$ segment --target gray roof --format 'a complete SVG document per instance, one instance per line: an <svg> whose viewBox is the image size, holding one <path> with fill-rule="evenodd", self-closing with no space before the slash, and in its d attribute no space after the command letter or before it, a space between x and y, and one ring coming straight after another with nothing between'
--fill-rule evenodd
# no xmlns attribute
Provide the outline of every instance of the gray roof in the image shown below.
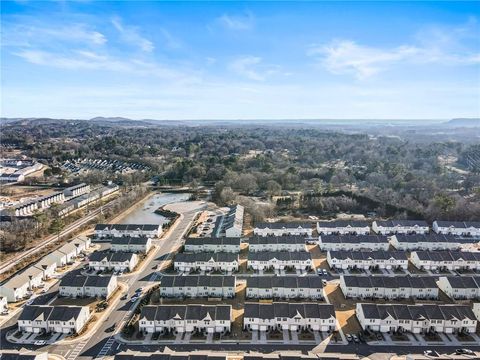
<svg viewBox="0 0 480 360"><path fill-rule="evenodd" d="M199 286L216 287L235 287L235 276L225 276L215 275L211 276L201 275L189 275L187 276L166 276L162 277L161 282L161 287L179 287L190 286L195 287Z"/></svg>
<svg viewBox="0 0 480 360"><path fill-rule="evenodd" d="M456 276L454 277L445 277L445 278L448 282L452 288L456 288L461 289L461 288L478 289L480 288L480 276Z"/></svg>
<svg viewBox="0 0 480 360"><path fill-rule="evenodd" d="M380 251L382 250L376 251L345 251L342 250L338 251L328 251L332 259L338 259L343 260L347 259L364 260L372 259L377 260L386 260L392 258L399 260L408 260L406 252L402 251Z"/></svg>
<svg viewBox="0 0 480 360"><path fill-rule="evenodd" d="M103 251L96 251L89 255L88 259L91 263L93 261L98 262L104 260L105 260L109 262L121 262L130 261L133 256L136 254L124 252L110 252L106 250Z"/></svg>
<svg viewBox="0 0 480 360"><path fill-rule="evenodd" d="M111 240L111 244L114 245L142 245L146 246L149 240L149 238L143 236L137 237L133 237L126 236L122 237L113 237Z"/></svg>
<svg viewBox="0 0 480 360"><path fill-rule="evenodd" d="M347 243L351 244L366 243L389 243L387 235L354 235L356 236L350 235L320 235L320 239L322 243Z"/></svg>
<svg viewBox="0 0 480 360"><path fill-rule="evenodd" d="M276 251L271 251L269 252L252 252L248 253L248 261L267 261L275 259L285 261L298 260L303 261L311 259L311 255L308 251L302 252L298 251L294 252L290 252L284 251L286 252Z"/></svg>
<svg viewBox="0 0 480 360"><path fill-rule="evenodd" d="M435 262L444 261L454 261L462 259L465 261L480 261L480 252L474 252L452 251L415 251L419 259L423 261L431 261Z"/></svg>
<svg viewBox="0 0 480 360"><path fill-rule="evenodd" d="M170 305L148 306L144 306L141 311L140 318L145 318L150 321L157 320L169 320L173 319L184 320L201 320L208 316L210 316L212 320L231 320L231 305L204 305L190 304L188 305Z"/></svg>
<svg viewBox="0 0 480 360"><path fill-rule="evenodd" d="M203 237L201 238L187 238L185 241L185 245L195 246L210 245L229 245L236 246L240 247L241 239L238 237Z"/></svg>
<svg viewBox="0 0 480 360"><path fill-rule="evenodd" d="M266 222L263 222L255 224L255 228L262 229L300 229L298 228L306 229L310 229L312 228L312 224L307 222L299 223L301 222L288 222L290 223L282 222L270 223Z"/></svg>
<svg viewBox="0 0 480 360"><path fill-rule="evenodd" d="M305 244L305 240L306 241L304 236L265 236L267 237L259 236L248 237L248 242L250 245L271 244Z"/></svg>
<svg viewBox="0 0 480 360"><path fill-rule="evenodd" d="M334 306L330 304L308 303L290 303L284 302L262 303L254 303L246 302L244 308L244 318L250 318L273 319L277 317L282 317L293 318L300 315L303 318L307 318L328 319L335 316Z"/></svg>
<svg viewBox="0 0 480 360"><path fill-rule="evenodd" d="M174 261L177 262L184 262L188 263L199 262L207 262L211 260L215 262L231 262L238 261L238 254L232 253L228 253L218 252L214 253L210 252L203 252L201 253L180 253L176 255Z"/></svg>
<svg viewBox="0 0 480 360"><path fill-rule="evenodd" d="M421 242L426 243L442 243L465 244L474 243L478 242L478 239L462 237L452 235L438 234L433 233L429 234L413 234L409 235L401 234L396 234L395 237L399 243L417 243Z"/></svg>
<svg viewBox="0 0 480 360"><path fill-rule="evenodd" d="M68 321L72 319L76 319L80 313L83 307L77 306L59 306L37 305L26 305L20 315L19 320L31 320L40 319L45 320L64 321Z"/></svg>
<svg viewBox="0 0 480 360"><path fill-rule="evenodd" d="M330 221L319 221L317 224L318 227L323 228L345 228L349 227L358 228L369 228L370 224L366 221L358 220L334 220Z"/></svg>
<svg viewBox="0 0 480 360"><path fill-rule="evenodd" d="M377 226L382 227L386 227L390 228L397 227L427 227L428 229L428 225L426 221L422 220L387 220L383 221L376 221Z"/></svg>
<svg viewBox="0 0 480 360"><path fill-rule="evenodd" d="M158 230L162 227L161 226L160 224L97 224L95 227L95 231L104 230L112 230L114 229L118 231L133 231L140 230L147 231Z"/></svg>
<svg viewBox="0 0 480 360"><path fill-rule="evenodd" d="M318 276L303 276L305 277L297 276L251 276L247 278L247 288L301 288L322 289L323 287L322 279Z"/></svg>
<svg viewBox="0 0 480 360"><path fill-rule="evenodd" d="M112 276L102 276L92 275L88 276L82 275L75 275L71 276L67 275L61 279L59 286L62 287L85 287L83 286L91 287L95 287L104 288L108 286L112 280Z"/></svg>
<svg viewBox="0 0 480 360"><path fill-rule="evenodd" d="M383 288L426 288L437 289L435 278L428 276L417 277L405 276L397 276L393 277L389 276L359 276L343 275L344 282L347 287L353 287L370 288L374 287Z"/></svg>

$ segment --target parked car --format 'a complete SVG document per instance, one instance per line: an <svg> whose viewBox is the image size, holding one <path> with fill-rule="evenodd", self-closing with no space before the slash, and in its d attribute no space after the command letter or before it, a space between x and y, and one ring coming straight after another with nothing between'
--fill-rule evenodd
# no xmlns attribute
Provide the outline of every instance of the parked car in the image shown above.
<svg viewBox="0 0 480 360"><path fill-rule="evenodd" d="M122 296L121 299L122 300L126 300L128 298L128 294L126 294Z"/></svg>
<svg viewBox="0 0 480 360"><path fill-rule="evenodd" d="M424 353L425 356L432 357L438 357L439 355L436 351L432 350L425 350Z"/></svg>
<svg viewBox="0 0 480 360"><path fill-rule="evenodd" d="M26 304L27 305L32 305L34 301L34 299L31 299L27 301Z"/></svg>
<svg viewBox="0 0 480 360"><path fill-rule="evenodd" d="M9 313L9 311L7 310L3 310L1 314L2 315L8 315Z"/></svg>
<svg viewBox="0 0 480 360"><path fill-rule="evenodd" d="M136 302L139 297L137 296L133 296L131 299L132 304L133 303Z"/></svg>
<svg viewBox="0 0 480 360"><path fill-rule="evenodd" d="M460 355L475 355L475 352L469 349L456 349L455 352L455 354Z"/></svg>
<svg viewBox="0 0 480 360"><path fill-rule="evenodd" d="M377 340L381 341L382 339L383 341L383 337L380 333L376 333L376 336Z"/></svg>
<svg viewBox="0 0 480 360"><path fill-rule="evenodd" d="M108 332L107 333L115 331L116 325L116 323L115 323L104 331Z"/></svg>
<svg viewBox="0 0 480 360"><path fill-rule="evenodd" d="M352 335L348 334L346 336L347 341L350 342L354 339L353 338Z"/></svg>
<svg viewBox="0 0 480 360"><path fill-rule="evenodd" d="M353 340L355 343L359 343L360 341L357 335L353 335L352 338L353 336Z"/></svg>
<svg viewBox="0 0 480 360"><path fill-rule="evenodd" d="M138 288L135 292L136 294L137 292L137 294L142 292L143 290L143 288L142 287Z"/></svg>
<svg viewBox="0 0 480 360"><path fill-rule="evenodd" d="M46 344L46 341L44 340L36 340L34 343L35 346L42 346Z"/></svg>
<svg viewBox="0 0 480 360"><path fill-rule="evenodd" d="M322 270L323 274L324 275L328 275L328 273L326 269L324 269Z"/></svg>

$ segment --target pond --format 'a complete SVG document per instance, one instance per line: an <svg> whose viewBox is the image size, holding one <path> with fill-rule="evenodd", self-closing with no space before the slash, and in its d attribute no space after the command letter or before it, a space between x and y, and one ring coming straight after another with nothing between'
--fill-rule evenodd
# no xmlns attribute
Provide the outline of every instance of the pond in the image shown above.
<svg viewBox="0 0 480 360"><path fill-rule="evenodd" d="M171 203L185 201L189 199L191 194L187 193L157 193L152 196L140 206L129 213L117 222L125 224L163 224L169 221L165 217L155 213L155 210L164 205Z"/></svg>

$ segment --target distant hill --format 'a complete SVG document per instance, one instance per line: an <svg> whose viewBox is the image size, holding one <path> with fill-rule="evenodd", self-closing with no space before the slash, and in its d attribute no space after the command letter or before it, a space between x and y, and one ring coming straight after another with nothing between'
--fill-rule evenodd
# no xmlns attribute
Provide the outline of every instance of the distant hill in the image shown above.
<svg viewBox="0 0 480 360"><path fill-rule="evenodd" d="M456 118L443 123L442 124L442 125L460 127L480 127L480 118Z"/></svg>
<svg viewBox="0 0 480 360"><path fill-rule="evenodd" d="M109 125L128 126L132 126L136 127L143 126L149 126L153 125L150 122L141 120L133 120L128 118L120 117L95 117L91 119L88 121L101 125Z"/></svg>

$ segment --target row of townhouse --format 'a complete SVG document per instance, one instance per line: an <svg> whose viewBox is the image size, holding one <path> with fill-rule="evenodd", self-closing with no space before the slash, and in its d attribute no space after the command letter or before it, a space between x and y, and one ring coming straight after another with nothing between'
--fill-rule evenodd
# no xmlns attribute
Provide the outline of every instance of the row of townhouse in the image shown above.
<svg viewBox="0 0 480 360"><path fill-rule="evenodd" d="M378 251L379 250L387 251L389 248L389 241L387 236L383 235L356 235L358 236L350 235L320 235L318 241L319 246L322 251L337 251L372 250Z"/></svg>
<svg viewBox="0 0 480 360"><path fill-rule="evenodd" d="M67 197L74 197L81 196L81 195L89 193L91 189L90 190L90 185L84 184L86 183L82 183L80 184L74 185L66 188L63 190L63 194Z"/></svg>
<svg viewBox="0 0 480 360"><path fill-rule="evenodd" d="M438 287L452 299L480 299L480 276L456 276L454 277L440 277L438 281Z"/></svg>
<svg viewBox="0 0 480 360"><path fill-rule="evenodd" d="M418 269L425 270L480 270L480 252L448 251L412 251L410 260Z"/></svg>
<svg viewBox="0 0 480 360"><path fill-rule="evenodd" d="M253 233L258 236L312 236L313 231L311 223L259 223L255 225Z"/></svg>
<svg viewBox="0 0 480 360"><path fill-rule="evenodd" d="M470 222L446 221L434 221L432 227L435 232L441 234L447 234L461 236L480 236L480 221Z"/></svg>
<svg viewBox="0 0 480 360"><path fill-rule="evenodd" d="M70 334L79 333L87 323L91 314L88 306L59 306L37 305L28 305L23 308L23 310L18 320L18 329L23 332L36 333L57 333Z"/></svg>
<svg viewBox="0 0 480 360"><path fill-rule="evenodd" d="M399 299L438 299L438 288L434 277L422 276L422 277L400 276L391 277L387 276L358 276L342 275L340 278L340 287L343 293L346 298L352 298Z"/></svg>
<svg viewBox="0 0 480 360"><path fill-rule="evenodd" d="M162 226L159 224L96 224L94 232L95 236L99 238L128 236L135 237L142 237L155 238L159 237L162 233Z"/></svg>
<svg viewBox="0 0 480 360"><path fill-rule="evenodd" d="M241 241L240 237L206 237L204 238L186 238L184 245L184 250L187 252L199 253L200 252L217 252L236 253L240 253L240 247Z"/></svg>
<svg viewBox="0 0 480 360"><path fill-rule="evenodd" d="M225 215L217 217L213 233L215 237L234 237L238 238L242 236L243 232L244 214L244 207L240 205L231 206Z"/></svg>
<svg viewBox="0 0 480 360"><path fill-rule="evenodd" d="M317 276L253 276L247 278L246 298L269 298L278 299L299 298L320 300L324 299L323 286L322 279Z"/></svg>
<svg viewBox="0 0 480 360"><path fill-rule="evenodd" d="M115 271L128 272L132 271L138 263L138 257L135 253L111 252L106 250L104 251L97 251L91 254L88 258L88 264L90 268L98 271L111 270Z"/></svg>
<svg viewBox="0 0 480 360"><path fill-rule="evenodd" d="M55 192L55 193L43 196L37 199L36 200L36 201L38 205L38 209L45 209L49 208L52 204L60 204L64 202L65 201L65 197L63 193L64 192Z"/></svg>
<svg viewBox="0 0 480 360"><path fill-rule="evenodd" d="M313 262L310 253L306 251L286 252L273 251L271 252L254 252L248 254L247 267L257 271L262 271L272 269L279 270L292 269L304 271L312 269Z"/></svg>
<svg viewBox="0 0 480 360"><path fill-rule="evenodd" d="M297 252L306 251L306 243L305 237L301 236L255 236L248 238L249 252L276 251L290 251Z"/></svg>
<svg viewBox="0 0 480 360"><path fill-rule="evenodd" d="M152 246L152 239L147 237L141 236L137 237L126 236L122 237L115 237L111 239L111 250L115 252L126 252L143 253L145 254L149 252Z"/></svg>
<svg viewBox="0 0 480 360"><path fill-rule="evenodd" d="M63 246L42 258L36 263L32 265L23 271L14 275L0 286L0 295L4 296L8 302L17 302L29 296L31 292L42 285L44 281L52 277L55 273L57 269L73 262L75 258L90 247L90 239L83 236L78 236L70 242L63 245Z"/></svg>
<svg viewBox="0 0 480 360"><path fill-rule="evenodd" d="M227 298L232 298L235 296L236 282L235 276L216 276L194 275L190 275L188 276L166 276L162 277L159 291L161 297L187 297L191 298L204 297Z"/></svg>
<svg viewBox="0 0 480 360"><path fill-rule="evenodd" d="M408 267L408 260L406 252L396 251L329 251L327 254L327 262L331 268L348 269L371 269L375 268L382 269L402 269L406 270Z"/></svg>
<svg viewBox="0 0 480 360"><path fill-rule="evenodd" d="M434 233L430 234L404 235L393 235L390 239L390 243L398 250L408 251L419 250L457 250L466 244L474 244L480 241L470 237L461 237L452 235L437 234Z"/></svg>
<svg viewBox="0 0 480 360"><path fill-rule="evenodd" d="M239 262L238 253L220 253L204 252L202 253L180 253L175 256L174 261L174 269L183 272L189 272L198 270L205 271L220 271L229 272L238 271Z"/></svg>
<svg viewBox="0 0 480 360"><path fill-rule="evenodd" d="M368 235L370 232L370 228L369 223L365 221L349 220L335 220L333 221L321 221L316 223L317 231L319 235Z"/></svg>
<svg viewBox="0 0 480 360"><path fill-rule="evenodd" d="M403 332L420 333L435 332L451 334L452 333L474 333L476 330L477 320L472 310L469 306L459 305L447 305L425 304L410 305L384 304L380 305L376 304L357 303L356 308L356 315L361 325L362 329L384 332Z"/></svg>
<svg viewBox="0 0 480 360"><path fill-rule="evenodd" d="M100 276L94 275L90 276L80 275L68 275L68 274L62 278L59 285L59 295L66 297L87 297L108 299L115 291L118 287L117 278L116 276Z"/></svg>
<svg viewBox="0 0 480 360"><path fill-rule="evenodd" d="M332 304L306 303L290 303L284 302L262 303L252 303L246 302L244 309L244 321L243 325L244 329L265 331L272 330L287 330L294 331L309 330L327 332L335 331L336 325L336 320L334 308Z"/></svg>
<svg viewBox="0 0 480 360"><path fill-rule="evenodd" d="M401 234L425 234L429 233L430 228L426 221L422 220L387 220L383 221L374 221L372 224L372 229L375 233L384 235Z"/></svg>
<svg viewBox="0 0 480 360"><path fill-rule="evenodd" d="M171 305L149 306L144 306L141 311L139 321L139 330L144 333L171 332L181 333L190 332L223 333L231 330L231 326L232 310L231 305L204 305L190 304L188 305Z"/></svg>

